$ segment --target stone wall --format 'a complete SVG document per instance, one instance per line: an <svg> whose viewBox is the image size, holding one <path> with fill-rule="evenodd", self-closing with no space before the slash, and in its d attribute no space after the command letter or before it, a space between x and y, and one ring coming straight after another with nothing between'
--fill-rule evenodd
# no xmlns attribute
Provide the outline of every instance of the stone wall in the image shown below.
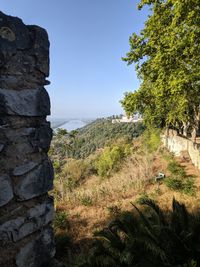
<svg viewBox="0 0 200 267"><path fill-rule="evenodd" d="M49 266L50 259L54 257L55 251L53 232L51 225L54 212L53 199L48 195L48 191L52 189L54 173L52 165L48 158L47 153L49 149L52 136L52 132L49 122L46 121L46 116L50 114L50 102L48 94L44 86L50 83L45 79L49 74L49 45L48 36L45 30L37 26L26 26L19 18L7 16L0 11L0 267L34 267Z"/></svg>
<svg viewBox="0 0 200 267"><path fill-rule="evenodd" d="M169 133L162 136L162 139L165 146L172 152L176 155L179 156L183 153L181 152L187 151L188 155L189 155L192 162L199 170L200 168L200 144L193 143L190 139L184 138L183 136L179 136L176 131L172 130L169 130Z"/></svg>

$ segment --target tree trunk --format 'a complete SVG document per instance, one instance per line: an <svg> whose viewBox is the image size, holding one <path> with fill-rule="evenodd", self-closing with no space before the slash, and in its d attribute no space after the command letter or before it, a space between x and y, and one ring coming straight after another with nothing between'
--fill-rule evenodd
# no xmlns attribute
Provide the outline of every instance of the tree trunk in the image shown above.
<svg viewBox="0 0 200 267"><path fill-rule="evenodd" d="M193 143L196 143L197 129L194 127L191 134L192 135L192 139L191 137Z"/></svg>
<svg viewBox="0 0 200 267"><path fill-rule="evenodd" d="M200 106L199 106L196 111L195 117L194 120L194 124L192 132L192 140L194 144L196 142L197 132L199 131L200 117Z"/></svg>
<svg viewBox="0 0 200 267"><path fill-rule="evenodd" d="M187 123L183 122L183 136L187 137L188 134L189 122Z"/></svg>

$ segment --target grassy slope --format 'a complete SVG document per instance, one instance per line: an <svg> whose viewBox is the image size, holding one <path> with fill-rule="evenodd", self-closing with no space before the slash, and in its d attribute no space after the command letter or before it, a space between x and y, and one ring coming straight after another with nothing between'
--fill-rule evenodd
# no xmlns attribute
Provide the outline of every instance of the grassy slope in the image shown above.
<svg viewBox="0 0 200 267"><path fill-rule="evenodd" d="M97 176L92 176L66 196L62 202L57 203L57 209L64 211L68 214L67 219L68 223L66 228L60 232L65 233L71 237L72 241L69 247L63 249L62 253L67 260L69 260L69 254L73 257L82 251L86 251L90 243L94 232L103 228L118 212L126 210L130 210L131 206L130 202L135 202L140 198L146 195L156 200L165 209L171 208L171 202L173 197L180 201L185 203L189 210L194 210L199 208L200 193L199 189L200 185L200 173L195 169L191 163L186 160L178 158L177 159L186 171L187 175L195 175L195 180L196 192L194 196L189 196L179 192L171 191L163 182L159 185L155 183L153 178L162 170L168 177L170 174L167 168L171 155L166 151L158 150L152 153L146 153L140 150L141 143L140 138L134 142L135 152L124 164L119 172L112 175L111 177L103 179Z"/></svg>

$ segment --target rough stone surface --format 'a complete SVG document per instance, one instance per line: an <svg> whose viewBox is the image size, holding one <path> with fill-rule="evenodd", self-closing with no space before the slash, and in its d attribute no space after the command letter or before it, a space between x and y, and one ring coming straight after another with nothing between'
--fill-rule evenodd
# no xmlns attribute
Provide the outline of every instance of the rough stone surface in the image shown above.
<svg viewBox="0 0 200 267"><path fill-rule="evenodd" d="M8 203L13 197L13 191L10 177L6 175L5 176L1 176L0 179L0 207Z"/></svg>
<svg viewBox="0 0 200 267"><path fill-rule="evenodd" d="M46 116L50 114L50 102L48 94L44 86L50 83L46 79L49 74L49 42L47 32L43 29L37 26L26 26L21 19L6 15L0 12L0 267L46 267L52 262L55 252L55 248L53 234L51 227L54 213L53 200L48 195L48 191L52 189L53 185L53 168L51 163L48 158L48 153L52 136L52 131L50 127L50 123L46 121Z"/></svg>
<svg viewBox="0 0 200 267"><path fill-rule="evenodd" d="M5 222L6 223L0 224L0 241L12 241L16 242L29 235L37 231L42 227L50 223L53 219L54 213L53 201L50 197L43 202L44 203L39 204L27 211L27 215L26 213L23 217L18 217Z"/></svg>
<svg viewBox="0 0 200 267"><path fill-rule="evenodd" d="M10 220L6 222L0 226L0 241L16 241L18 240L17 235L18 235L17 231L19 231L20 227L24 224L25 220L25 218L23 217L18 217L18 218Z"/></svg>
<svg viewBox="0 0 200 267"><path fill-rule="evenodd" d="M7 142L14 143L14 145L19 145L20 149L24 144L23 151L25 153L31 153L41 151L42 148L46 153L49 150L50 144L52 137L52 131L49 124L47 122L46 124L39 126L41 127L33 128L34 127L26 128L21 128L16 130L10 129L6 127L1 130L0 136L0 140L3 139L7 141Z"/></svg>
<svg viewBox="0 0 200 267"><path fill-rule="evenodd" d="M16 167L13 171L13 175L16 176L20 176L25 174L29 172L33 169L39 164L36 162L35 162L30 161L22 165Z"/></svg>
<svg viewBox="0 0 200 267"><path fill-rule="evenodd" d="M30 199L43 194L47 192L53 188L53 177L54 179L53 168L51 163L48 159L47 161L40 165L31 172L25 175L19 179L19 183L18 181L16 185L14 185L14 193L18 198L20 200L25 200Z"/></svg>
<svg viewBox="0 0 200 267"><path fill-rule="evenodd" d="M42 89L37 89L33 90L29 89L20 91L12 90L0 89L0 114L14 115L25 116L43 116L50 115L50 104L49 97L45 89L44 88Z"/></svg>
<svg viewBox="0 0 200 267"><path fill-rule="evenodd" d="M1 69L0 82L0 88L9 89L17 89L15 90L37 88L37 86L42 86L48 84L45 78L49 75L49 43L47 34L45 30L37 26L28 26L24 25L21 19L5 15L0 11L0 65Z"/></svg>
<svg viewBox="0 0 200 267"><path fill-rule="evenodd" d="M44 266L45 263L47 267L50 260L55 254L55 248L53 238L53 232L51 228L47 228L37 239L32 241L27 244L22 248L21 249L16 258L16 261L17 267L39 267Z"/></svg>

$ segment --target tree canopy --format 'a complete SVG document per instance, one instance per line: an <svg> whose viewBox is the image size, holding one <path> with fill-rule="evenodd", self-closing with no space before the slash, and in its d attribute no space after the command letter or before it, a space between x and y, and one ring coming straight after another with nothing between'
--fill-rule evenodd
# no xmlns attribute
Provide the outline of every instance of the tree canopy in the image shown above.
<svg viewBox="0 0 200 267"><path fill-rule="evenodd" d="M150 5L150 13L143 29L138 35L133 33L129 40L130 44L130 50L123 59L129 65L136 62L136 69L141 82L139 89L133 92L126 93L124 98L121 102L127 114L130 115L134 112L140 112L143 116L145 122L149 125L153 125L159 127L174 127L181 128L190 126L195 132L199 129L200 115L200 4L199 0L141 0L137 8L141 9L146 5Z"/></svg>

